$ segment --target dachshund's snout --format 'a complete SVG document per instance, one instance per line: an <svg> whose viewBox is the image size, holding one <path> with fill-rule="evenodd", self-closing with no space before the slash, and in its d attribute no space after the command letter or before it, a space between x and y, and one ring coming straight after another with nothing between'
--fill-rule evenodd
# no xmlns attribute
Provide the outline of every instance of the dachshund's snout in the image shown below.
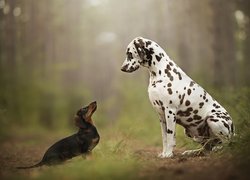
<svg viewBox="0 0 250 180"><path fill-rule="evenodd" d="M97 106L97 102L95 101L91 103L95 106Z"/></svg>
<svg viewBox="0 0 250 180"><path fill-rule="evenodd" d="M96 112L97 106L97 102L95 101L91 103L90 103L89 107L88 105L90 111L92 111L92 114L95 110Z"/></svg>

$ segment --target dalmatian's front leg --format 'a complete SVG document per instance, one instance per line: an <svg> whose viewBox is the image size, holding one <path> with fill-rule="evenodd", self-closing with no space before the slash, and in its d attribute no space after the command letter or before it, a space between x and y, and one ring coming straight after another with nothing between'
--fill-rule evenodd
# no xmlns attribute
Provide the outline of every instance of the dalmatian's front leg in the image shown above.
<svg viewBox="0 0 250 180"><path fill-rule="evenodd" d="M162 153L159 154L158 157L163 158L164 158L164 155L167 149L167 133L166 129L167 131L166 122L165 115L160 114L160 122L162 135L163 149Z"/></svg>
<svg viewBox="0 0 250 180"><path fill-rule="evenodd" d="M165 158L173 157L173 148L174 148L176 144L175 137L175 124L176 126L175 119L175 114L170 110L165 110L165 115L161 115L161 127L162 131L163 145L163 152L158 157Z"/></svg>

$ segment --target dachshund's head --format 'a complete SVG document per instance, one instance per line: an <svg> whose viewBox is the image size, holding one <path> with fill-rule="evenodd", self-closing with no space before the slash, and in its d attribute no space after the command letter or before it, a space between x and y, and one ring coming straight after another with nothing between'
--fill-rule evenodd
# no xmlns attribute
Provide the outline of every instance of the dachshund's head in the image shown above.
<svg viewBox="0 0 250 180"><path fill-rule="evenodd" d="M78 110L75 117L75 123L77 127L82 128L86 128L88 124L92 124L93 126L93 122L91 117L96 110L97 109L97 105L96 101L93 102L89 104L89 105Z"/></svg>

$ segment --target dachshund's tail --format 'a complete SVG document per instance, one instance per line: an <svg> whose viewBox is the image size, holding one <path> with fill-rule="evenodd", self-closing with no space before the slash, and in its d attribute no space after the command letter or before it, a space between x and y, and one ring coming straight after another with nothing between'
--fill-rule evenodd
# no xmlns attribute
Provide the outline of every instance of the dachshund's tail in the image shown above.
<svg viewBox="0 0 250 180"><path fill-rule="evenodd" d="M39 167L44 165L44 162L42 161L34 165L25 167L15 167L18 169L27 169Z"/></svg>

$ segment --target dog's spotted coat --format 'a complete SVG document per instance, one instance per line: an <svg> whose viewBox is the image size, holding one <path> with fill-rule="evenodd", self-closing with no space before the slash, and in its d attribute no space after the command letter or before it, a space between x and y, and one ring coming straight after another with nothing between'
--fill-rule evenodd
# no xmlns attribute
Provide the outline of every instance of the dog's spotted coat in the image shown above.
<svg viewBox="0 0 250 180"><path fill-rule="evenodd" d="M199 85L188 76L170 59L166 53L158 44L151 40L140 37L137 37L127 46L126 59L123 64L121 70L125 72L132 72L136 70L141 66L148 68L150 75L150 79L148 88L149 98L153 106L159 115L160 119L163 142L163 150L159 157L173 157L173 149L176 143L175 140L175 127L176 123L184 127L187 136L202 144L204 150L212 150L213 147L225 140L229 140L234 131L232 120L228 112ZM196 150L183 152L185 155L194 152Z"/></svg>

